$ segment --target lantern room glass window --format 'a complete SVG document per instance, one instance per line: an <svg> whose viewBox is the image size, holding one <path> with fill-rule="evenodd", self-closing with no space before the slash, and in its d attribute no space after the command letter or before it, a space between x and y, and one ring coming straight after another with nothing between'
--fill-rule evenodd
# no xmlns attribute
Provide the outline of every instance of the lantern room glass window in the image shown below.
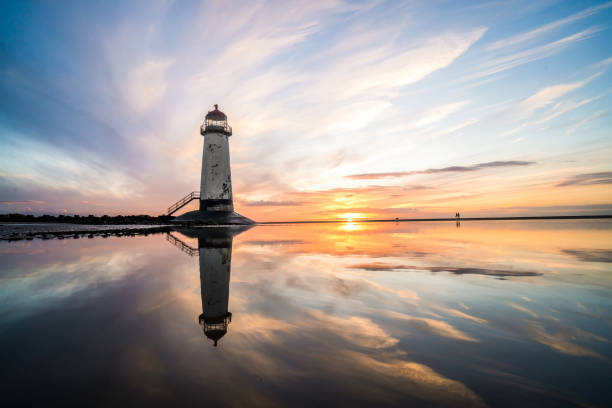
<svg viewBox="0 0 612 408"><path fill-rule="evenodd" d="M227 120L220 120L210 119L206 119L205 123L206 127L217 127L225 129L227 126Z"/></svg>
<svg viewBox="0 0 612 408"><path fill-rule="evenodd" d="M227 119L223 119L205 118L204 122L201 127L201 134L204 135L207 133L221 133L231 137L232 133L232 128L227 123Z"/></svg>

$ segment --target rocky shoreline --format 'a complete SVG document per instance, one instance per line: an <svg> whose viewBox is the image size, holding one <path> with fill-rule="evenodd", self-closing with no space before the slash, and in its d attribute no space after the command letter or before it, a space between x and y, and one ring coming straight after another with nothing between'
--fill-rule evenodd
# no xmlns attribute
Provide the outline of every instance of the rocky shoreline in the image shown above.
<svg viewBox="0 0 612 408"><path fill-rule="evenodd" d="M72 239L101 237L105 238L111 236L132 236L147 235L167 232L171 231L172 226L168 225L134 226L111 226L93 229L92 228L62 229L60 228L55 230L42 228L38 230L31 230L15 228L23 226L23 224L18 224L14 225L8 224L0 225L0 241L11 241L32 240L36 238L45 240L54 238L59 239Z"/></svg>

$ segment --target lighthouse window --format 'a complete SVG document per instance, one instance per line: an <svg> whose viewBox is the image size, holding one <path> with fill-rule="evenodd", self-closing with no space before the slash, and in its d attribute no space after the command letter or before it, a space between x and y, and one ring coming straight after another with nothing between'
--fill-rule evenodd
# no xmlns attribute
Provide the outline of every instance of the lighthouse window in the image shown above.
<svg viewBox="0 0 612 408"><path fill-rule="evenodd" d="M208 120L207 126L212 126L225 127L226 123L226 121L210 120Z"/></svg>

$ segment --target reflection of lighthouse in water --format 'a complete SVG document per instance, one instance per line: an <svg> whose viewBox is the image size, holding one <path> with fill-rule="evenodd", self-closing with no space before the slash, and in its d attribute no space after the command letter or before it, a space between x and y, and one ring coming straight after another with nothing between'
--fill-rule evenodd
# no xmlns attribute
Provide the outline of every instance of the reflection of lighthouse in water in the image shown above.
<svg viewBox="0 0 612 408"><path fill-rule="evenodd" d="M232 315L228 310L232 248L233 237L244 231L248 230L251 226L230 226L226 227L180 228L175 230L190 238L198 238L198 248L193 248L171 233L167 234L167 240L191 256L199 255L199 264L201 288L202 312L199 316L198 320L206 336L213 341L213 345L217 346L218 342L227 332Z"/></svg>
<svg viewBox="0 0 612 408"><path fill-rule="evenodd" d="M217 342L227 333L228 325L231 321L232 314L228 312L232 243L232 235L216 237L202 237L198 239L199 262L201 286L202 313L199 317L199 322L203 329L205 335L214 342L214 346L217 346Z"/></svg>

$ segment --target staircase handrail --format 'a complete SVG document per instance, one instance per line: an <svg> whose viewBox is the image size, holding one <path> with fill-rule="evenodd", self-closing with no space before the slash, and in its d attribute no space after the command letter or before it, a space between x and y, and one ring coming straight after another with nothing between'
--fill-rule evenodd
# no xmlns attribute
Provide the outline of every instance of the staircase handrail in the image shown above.
<svg viewBox="0 0 612 408"><path fill-rule="evenodd" d="M188 194L169 207L168 207L167 211L168 215L170 215L191 201L195 199L199 199L200 197L200 192L198 191L193 191Z"/></svg>

